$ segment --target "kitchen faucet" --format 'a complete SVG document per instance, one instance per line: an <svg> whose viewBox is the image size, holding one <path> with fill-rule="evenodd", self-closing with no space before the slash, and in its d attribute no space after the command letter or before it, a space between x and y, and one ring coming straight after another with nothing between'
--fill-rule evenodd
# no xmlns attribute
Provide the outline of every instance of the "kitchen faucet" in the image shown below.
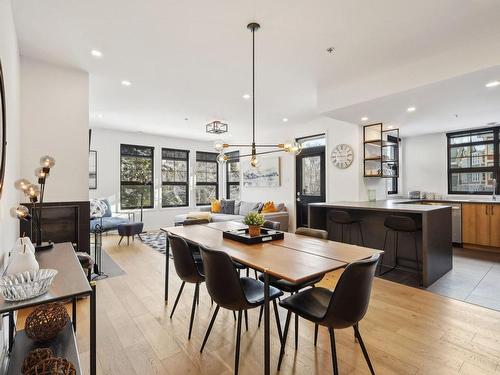
<svg viewBox="0 0 500 375"><path fill-rule="evenodd" d="M496 201L496 192L497 184L497 180L494 178L492 182L493 182L493 187L492 200Z"/></svg>

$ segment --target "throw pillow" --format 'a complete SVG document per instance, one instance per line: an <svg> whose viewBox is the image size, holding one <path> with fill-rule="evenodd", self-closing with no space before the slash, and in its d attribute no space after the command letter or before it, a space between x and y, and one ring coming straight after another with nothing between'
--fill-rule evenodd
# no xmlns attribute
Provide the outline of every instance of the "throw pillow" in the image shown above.
<svg viewBox="0 0 500 375"><path fill-rule="evenodd" d="M106 205L106 211L104 215L102 216L107 217L112 217L112 215L111 206L108 199L101 199L101 202Z"/></svg>
<svg viewBox="0 0 500 375"><path fill-rule="evenodd" d="M221 213L233 215L234 214L235 206L235 200L221 200Z"/></svg>
<svg viewBox="0 0 500 375"><path fill-rule="evenodd" d="M278 211L273 201L268 201L266 202L265 202L262 208L261 212L264 213L270 213Z"/></svg>
<svg viewBox="0 0 500 375"><path fill-rule="evenodd" d="M211 212L214 213L220 213L221 211L221 202L218 200L212 200L211 203Z"/></svg>
<svg viewBox="0 0 500 375"><path fill-rule="evenodd" d="M96 199L92 199L90 202L90 217L93 218L100 218L104 216L106 214L107 208L106 204L101 201L102 200Z"/></svg>
<svg viewBox="0 0 500 375"><path fill-rule="evenodd" d="M240 200L236 200L235 202L234 213L235 215L239 215L240 213L240 208L241 202Z"/></svg>
<svg viewBox="0 0 500 375"><path fill-rule="evenodd" d="M286 206L285 207L284 203L280 203L276 208L277 213L278 212L282 212L287 211Z"/></svg>
<svg viewBox="0 0 500 375"><path fill-rule="evenodd" d="M260 203L242 201L240 205L240 208L239 215L244 216L245 216L250 212L255 211L253 212L258 212L259 207Z"/></svg>
<svg viewBox="0 0 500 375"><path fill-rule="evenodd" d="M186 217L188 219L203 219L211 221L210 220L210 212L202 212L198 211L196 212L189 212Z"/></svg>

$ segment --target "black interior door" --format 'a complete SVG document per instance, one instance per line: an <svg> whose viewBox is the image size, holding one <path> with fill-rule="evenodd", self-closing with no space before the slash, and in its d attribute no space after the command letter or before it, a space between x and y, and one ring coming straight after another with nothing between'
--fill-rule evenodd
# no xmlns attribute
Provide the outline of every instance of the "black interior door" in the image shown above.
<svg viewBox="0 0 500 375"><path fill-rule="evenodd" d="M296 220L297 227L308 227L308 203L324 202L326 198L325 187L325 146L306 148L296 157Z"/></svg>

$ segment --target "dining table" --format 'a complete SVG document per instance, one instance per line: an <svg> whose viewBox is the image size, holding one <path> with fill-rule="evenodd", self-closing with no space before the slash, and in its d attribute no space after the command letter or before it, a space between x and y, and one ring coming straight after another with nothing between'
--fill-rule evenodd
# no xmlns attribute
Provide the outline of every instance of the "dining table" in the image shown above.
<svg viewBox="0 0 500 375"><path fill-rule="evenodd" d="M166 227L161 229L163 233L179 236L191 244L200 245L225 252L234 260L262 273L264 277L264 374L269 375L271 354L270 341L270 305L269 292L270 278L283 279L293 283L299 283L318 276L343 268L353 262L369 258L376 254L383 252L380 250L284 232L284 238L250 245L223 237L223 231L246 229L247 226L239 222L229 221L195 225ZM169 256L169 244L167 236L166 244L165 285L165 302L168 302Z"/></svg>

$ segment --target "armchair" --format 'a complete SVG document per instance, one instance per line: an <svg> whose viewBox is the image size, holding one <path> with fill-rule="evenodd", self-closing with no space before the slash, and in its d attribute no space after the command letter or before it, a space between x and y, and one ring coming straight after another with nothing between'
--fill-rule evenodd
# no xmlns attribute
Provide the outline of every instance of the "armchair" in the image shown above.
<svg viewBox="0 0 500 375"><path fill-rule="evenodd" d="M106 232L114 230L117 230L119 225L135 221L135 212L123 212L119 213L117 212L113 213L108 199L98 199L102 204L106 206L106 209L103 215L99 217L90 217L90 229L91 233L94 233L97 225L99 224L102 232Z"/></svg>

